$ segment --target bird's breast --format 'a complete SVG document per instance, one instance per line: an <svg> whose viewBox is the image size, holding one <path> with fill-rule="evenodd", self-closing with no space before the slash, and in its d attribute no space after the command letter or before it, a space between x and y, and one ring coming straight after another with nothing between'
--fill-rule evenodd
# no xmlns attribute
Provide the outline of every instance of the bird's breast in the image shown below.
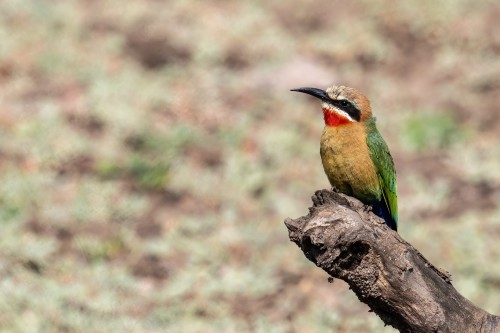
<svg viewBox="0 0 500 333"><path fill-rule="evenodd" d="M366 138L366 130L362 123L354 123L341 126L325 126L321 139L321 147L320 151L324 170L331 184L342 192L355 197L365 202L369 202L380 199L381 193L378 179L367 143Z"/></svg>

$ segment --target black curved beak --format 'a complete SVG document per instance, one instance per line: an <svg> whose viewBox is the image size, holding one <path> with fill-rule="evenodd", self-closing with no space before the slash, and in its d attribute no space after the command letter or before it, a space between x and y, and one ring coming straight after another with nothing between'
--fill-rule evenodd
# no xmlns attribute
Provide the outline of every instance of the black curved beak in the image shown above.
<svg viewBox="0 0 500 333"><path fill-rule="evenodd" d="M318 98L323 101L331 101L330 97L329 97L325 91L320 89L314 88L305 87L303 88L292 89L291 91L293 91L305 93Z"/></svg>

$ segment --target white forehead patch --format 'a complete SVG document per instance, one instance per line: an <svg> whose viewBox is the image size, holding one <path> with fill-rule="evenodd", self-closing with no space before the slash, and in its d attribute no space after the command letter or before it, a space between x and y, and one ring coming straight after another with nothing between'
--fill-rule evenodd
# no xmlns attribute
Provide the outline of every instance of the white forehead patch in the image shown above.
<svg viewBox="0 0 500 333"><path fill-rule="evenodd" d="M354 122L354 121L349 114L344 111L339 109L328 103L324 102L321 105L323 109L327 109L338 114L352 122Z"/></svg>

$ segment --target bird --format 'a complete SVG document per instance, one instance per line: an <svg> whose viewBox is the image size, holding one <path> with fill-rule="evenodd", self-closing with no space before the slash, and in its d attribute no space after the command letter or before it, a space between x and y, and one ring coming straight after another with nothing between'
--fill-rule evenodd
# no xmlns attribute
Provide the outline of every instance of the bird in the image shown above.
<svg viewBox="0 0 500 333"><path fill-rule="evenodd" d="M307 87L294 89L290 91L305 93L320 99L325 124L320 141L320 153L324 171L332 187L345 194L356 198L365 204L371 206L374 213L383 219L391 229L397 231L398 221L398 210L396 172L393 160L388 147L377 128L368 98L354 88L333 85L325 90Z"/></svg>

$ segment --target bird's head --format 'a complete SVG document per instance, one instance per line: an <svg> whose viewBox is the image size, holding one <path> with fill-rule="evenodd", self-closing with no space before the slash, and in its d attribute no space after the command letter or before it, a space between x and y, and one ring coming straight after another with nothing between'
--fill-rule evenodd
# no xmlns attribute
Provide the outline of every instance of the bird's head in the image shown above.
<svg viewBox="0 0 500 333"><path fill-rule="evenodd" d="M313 96L319 98L322 102L321 106L324 114L325 123L330 126L337 126L357 122L364 122L372 117L371 109L369 101L365 96L353 88L342 86L331 86L325 90L327 91L315 88L303 88L293 89L292 91L302 92Z"/></svg>

